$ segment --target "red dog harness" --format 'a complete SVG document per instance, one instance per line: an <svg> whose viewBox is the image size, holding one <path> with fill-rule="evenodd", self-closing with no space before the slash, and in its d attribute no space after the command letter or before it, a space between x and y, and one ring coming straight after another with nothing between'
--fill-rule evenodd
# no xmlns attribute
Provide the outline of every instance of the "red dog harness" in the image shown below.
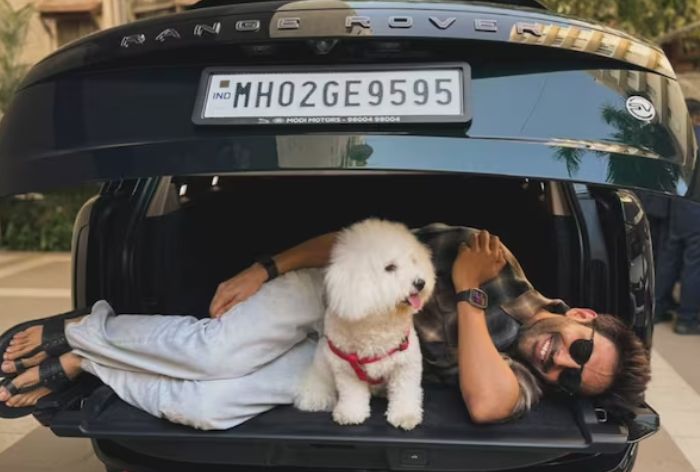
<svg viewBox="0 0 700 472"><path fill-rule="evenodd" d="M384 379L374 379L368 376L367 372L364 370L363 365L376 362L392 355L397 352L403 351L407 349L409 345L409 336L407 334L398 347L394 348L382 356L375 356L359 358L356 353L348 354L342 351L328 339L328 345L332 352L349 363L355 372L359 379L372 385L377 385L383 383Z"/></svg>

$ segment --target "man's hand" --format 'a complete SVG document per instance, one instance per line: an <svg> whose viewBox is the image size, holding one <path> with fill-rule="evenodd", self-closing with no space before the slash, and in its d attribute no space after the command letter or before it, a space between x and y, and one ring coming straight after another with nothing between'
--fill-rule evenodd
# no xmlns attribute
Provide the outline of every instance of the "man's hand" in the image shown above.
<svg viewBox="0 0 700 472"><path fill-rule="evenodd" d="M511 368L498 351L491 338L484 311L468 303L457 303L458 321L458 360L460 387L463 399L472 419L476 423L492 423L507 419L511 414L519 398L520 388L516 377ZM502 245L498 237L490 235L487 231L480 231L471 238L469 245L463 244L453 265L452 275L456 293L478 287L496 277L505 266L507 249Z"/></svg>
<svg viewBox="0 0 700 472"><path fill-rule="evenodd" d="M235 305L246 300L257 292L269 278L267 272L261 264L256 263L232 278L220 284L210 304L210 316L217 319ZM330 253L336 237L336 233L329 233L313 238L275 255L274 260L280 275L295 270L322 267L328 264Z"/></svg>
<svg viewBox="0 0 700 472"><path fill-rule="evenodd" d="M452 279L456 292L478 287L496 277L506 264L504 249L498 237L483 230L473 235L468 245L464 244L460 246L458 255L453 264L452 273Z"/></svg>
<svg viewBox="0 0 700 472"><path fill-rule="evenodd" d="M220 317L236 304L242 302L257 292L267 280L268 274L262 265L256 263L230 279L223 282L218 286L215 294L210 304L210 316L214 318Z"/></svg>

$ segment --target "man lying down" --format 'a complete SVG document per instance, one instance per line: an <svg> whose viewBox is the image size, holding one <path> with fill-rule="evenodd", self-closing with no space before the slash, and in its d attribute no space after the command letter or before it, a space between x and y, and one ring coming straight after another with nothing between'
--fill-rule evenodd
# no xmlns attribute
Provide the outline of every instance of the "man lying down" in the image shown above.
<svg viewBox="0 0 700 472"><path fill-rule="evenodd" d="M69 386L83 371L96 376L113 389L124 401L153 415L201 429L228 429L278 405L293 403L299 380L313 360L319 324L325 310L322 268L327 266L339 232L317 237L254 264L219 286L210 304L210 318L181 315L117 315L104 299L86 309L17 325L0 338L3 361L0 367L5 378L0 387L0 417L15 417L30 414L38 399ZM585 308L570 308L564 301L546 298L530 284L517 260L498 238L486 231L437 223L413 230L415 237L429 249L437 278L432 296L413 319L422 352L425 380L449 383L459 388L471 419L479 424L506 421L526 413L548 389L598 397L613 409L638 405L650 377L648 353L639 339L616 316L600 314Z"/></svg>

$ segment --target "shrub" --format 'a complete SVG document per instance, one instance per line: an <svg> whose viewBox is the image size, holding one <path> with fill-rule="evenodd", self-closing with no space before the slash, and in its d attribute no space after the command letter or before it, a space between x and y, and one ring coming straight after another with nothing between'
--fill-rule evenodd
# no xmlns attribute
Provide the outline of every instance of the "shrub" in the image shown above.
<svg viewBox="0 0 700 472"><path fill-rule="evenodd" d="M71 241L74 222L78 212L85 201L98 192L98 188L94 185L88 185L83 187L42 194L27 194L0 199L0 248L11 250L53 251L70 251Z"/></svg>

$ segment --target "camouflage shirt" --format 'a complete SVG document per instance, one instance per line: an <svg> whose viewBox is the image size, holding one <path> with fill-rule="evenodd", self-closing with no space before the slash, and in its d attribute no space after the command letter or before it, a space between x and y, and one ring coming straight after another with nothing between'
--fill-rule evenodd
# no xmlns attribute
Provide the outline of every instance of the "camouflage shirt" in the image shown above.
<svg viewBox="0 0 700 472"><path fill-rule="evenodd" d="M457 384L458 375L457 356L458 333L457 328L457 306L452 280L452 268L460 243L469 241L472 234L479 231L474 228L449 226L437 223L414 230L414 235L431 249L437 277L435 289L432 297L415 319L415 328L420 339L425 369L424 379L428 382ZM527 368L506 354L518 338L521 325L543 308L563 315L569 308L562 300L546 298L532 287L515 257L507 249L506 254L507 264L497 277L480 287L488 294L489 302L486 312L487 325L493 342L512 367L521 388L521 398L513 413L516 415L525 411L540 398L541 390L537 380Z"/></svg>

